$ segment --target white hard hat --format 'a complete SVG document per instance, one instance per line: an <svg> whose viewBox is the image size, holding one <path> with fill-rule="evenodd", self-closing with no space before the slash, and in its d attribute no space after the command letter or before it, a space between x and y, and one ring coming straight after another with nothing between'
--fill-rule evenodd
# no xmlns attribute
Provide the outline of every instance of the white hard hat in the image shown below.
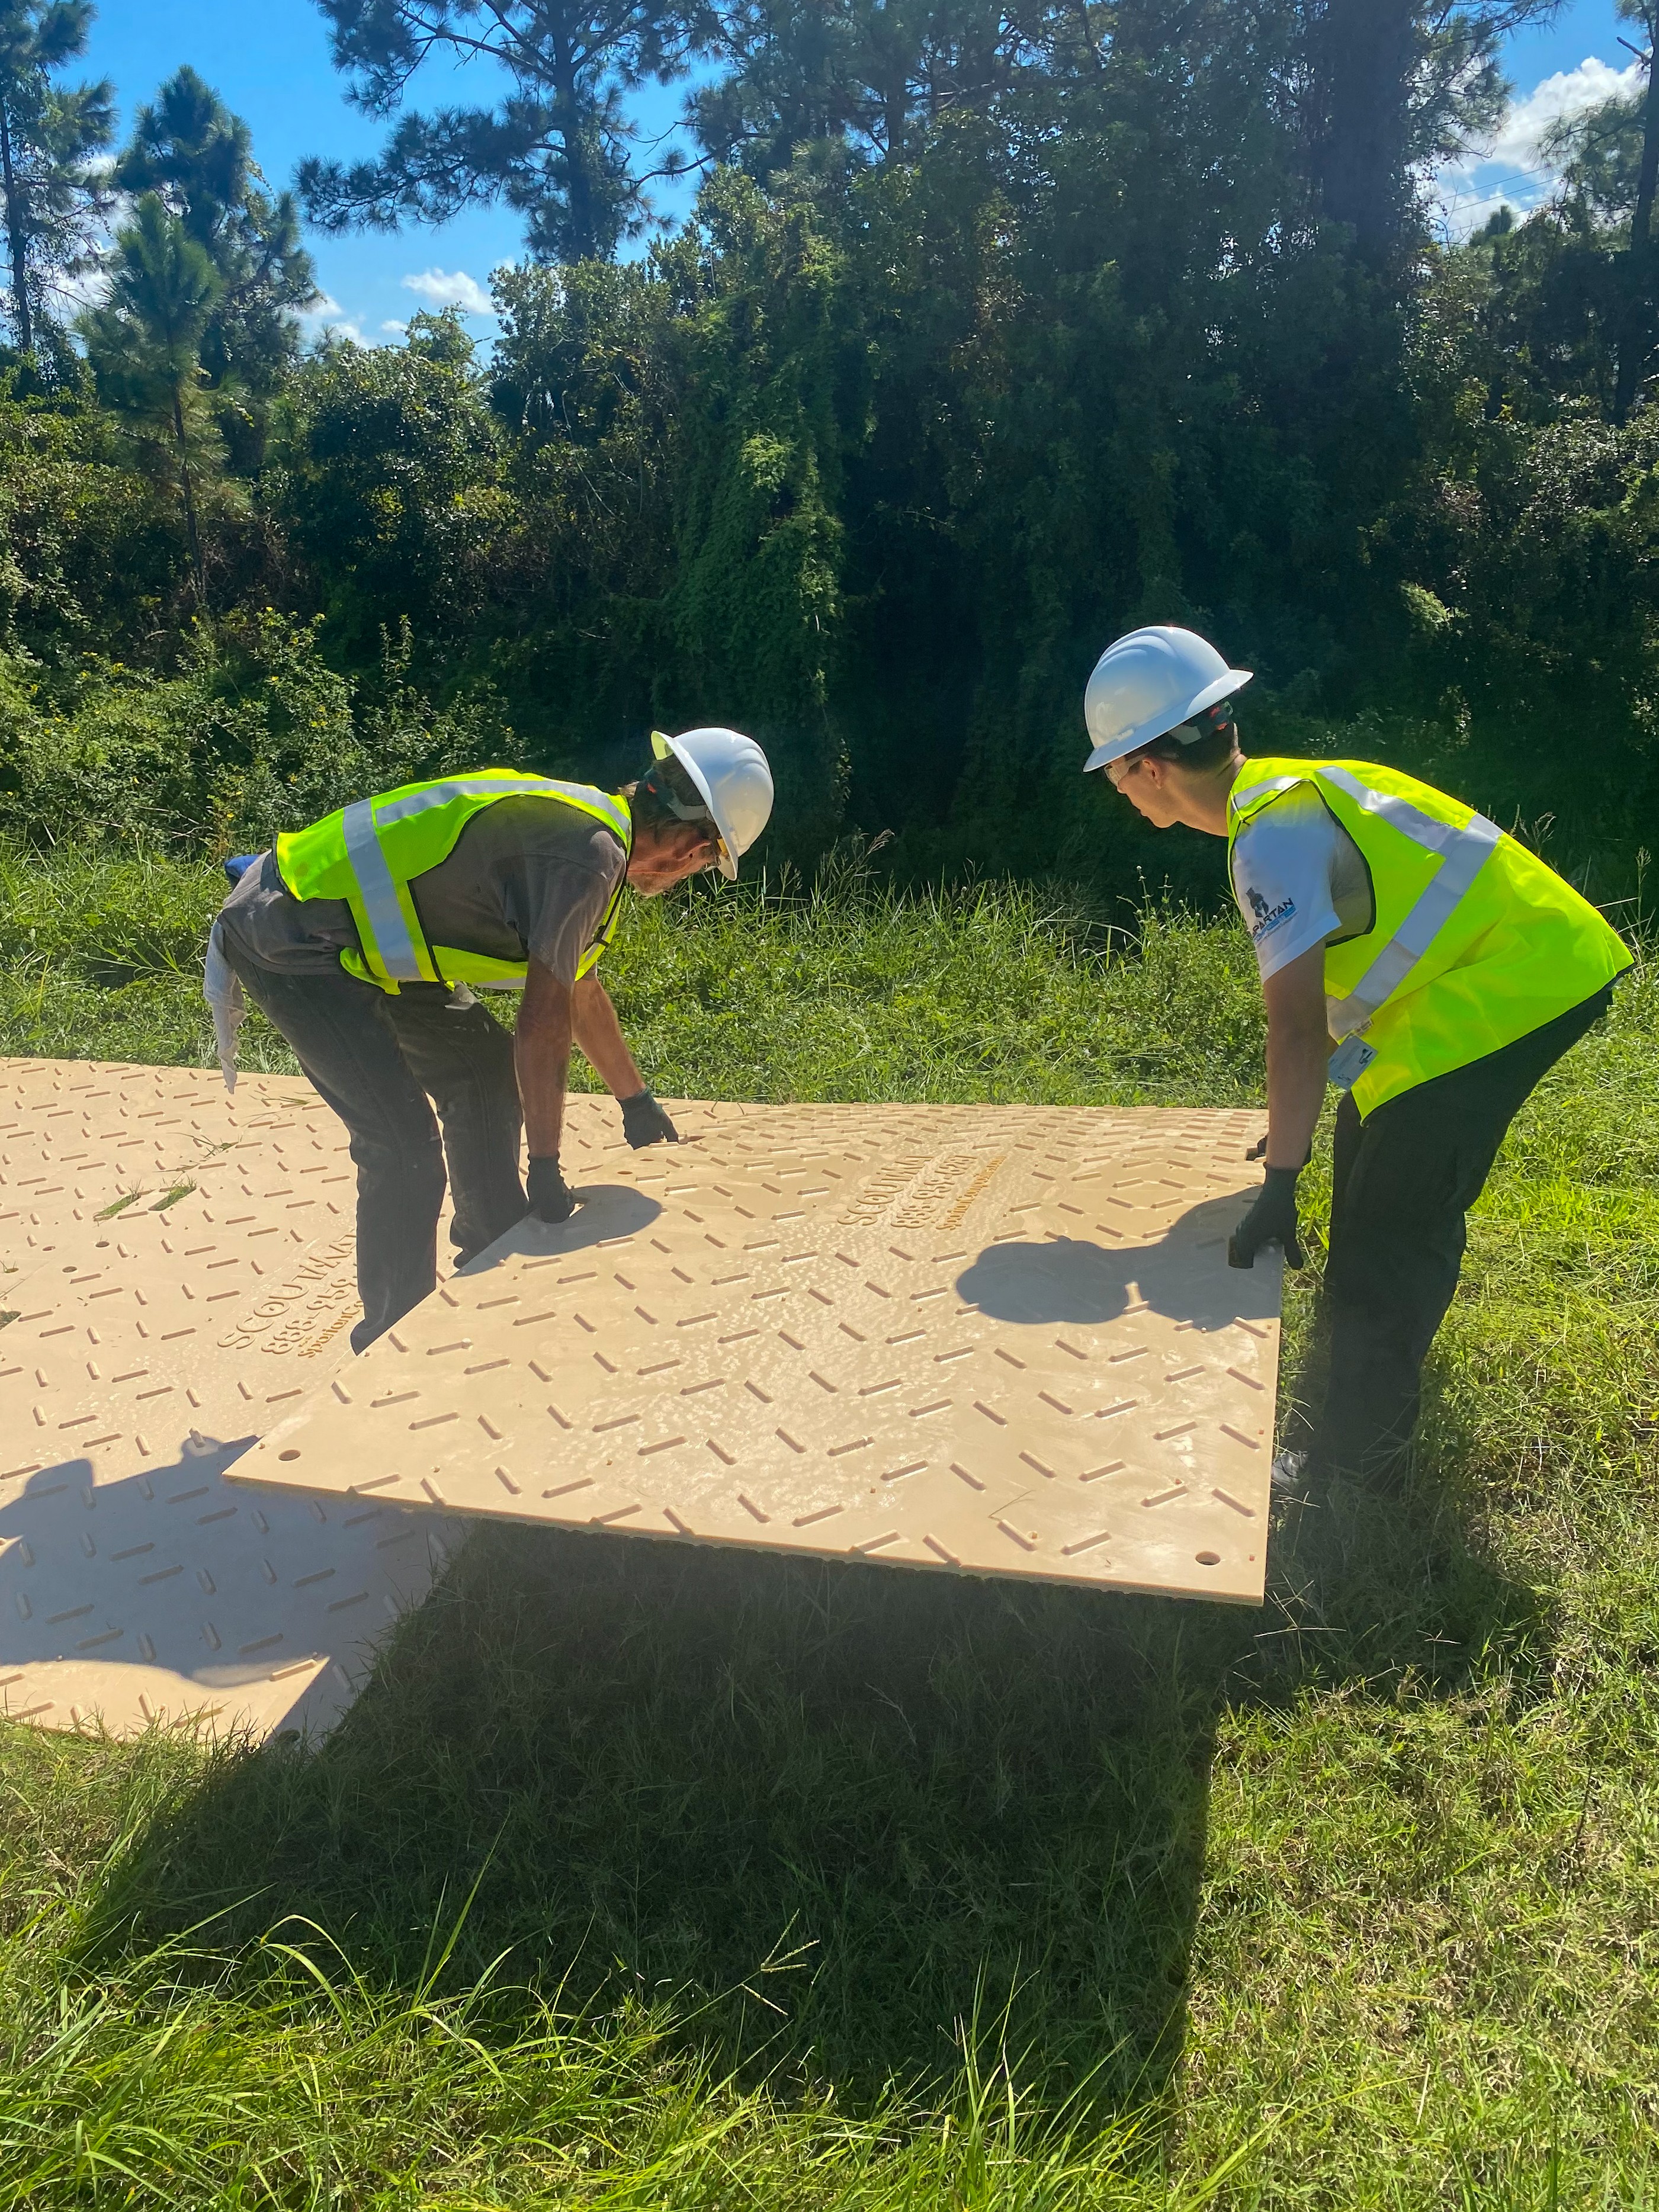
<svg viewBox="0 0 1659 2212"><path fill-rule="evenodd" d="M701 796L719 836L720 870L729 880L737 878L738 860L764 830L774 805L774 783L765 756L757 742L735 731L722 727L702 727L672 738L656 731L652 733L653 753L659 761L671 757L677 760Z"/></svg>
<svg viewBox="0 0 1659 2212"><path fill-rule="evenodd" d="M1101 655L1085 690L1085 714L1092 749L1085 764L1085 772L1105 766L1170 732L1252 680L1252 672L1230 668L1214 647L1197 634L1179 627L1158 625L1139 629L1118 639Z"/></svg>

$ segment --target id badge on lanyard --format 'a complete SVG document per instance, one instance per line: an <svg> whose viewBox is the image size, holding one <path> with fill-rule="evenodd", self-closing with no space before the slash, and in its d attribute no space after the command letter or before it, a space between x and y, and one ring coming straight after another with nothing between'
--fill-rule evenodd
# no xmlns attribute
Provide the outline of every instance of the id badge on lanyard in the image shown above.
<svg viewBox="0 0 1659 2212"><path fill-rule="evenodd" d="M1328 1081L1340 1090L1349 1091L1378 1055L1376 1049L1366 1043L1357 1033L1347 1037L1331 1055L1328 1066Z"/></svg>

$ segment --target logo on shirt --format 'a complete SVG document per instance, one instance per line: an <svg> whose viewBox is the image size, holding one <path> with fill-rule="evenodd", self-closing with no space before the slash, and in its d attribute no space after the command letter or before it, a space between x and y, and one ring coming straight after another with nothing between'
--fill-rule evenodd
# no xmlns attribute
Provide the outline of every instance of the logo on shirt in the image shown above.
<svg viewBox="0 0 1659 2212"><path fill-rule="evenodd" d="M1288 897L1272 908L1258 890L1251 887L1247 890L1246 896L1255 918L1249 929L1252 940L1258 945L1269 934L1293 917L1297 910L1294 899Z"/></svg>

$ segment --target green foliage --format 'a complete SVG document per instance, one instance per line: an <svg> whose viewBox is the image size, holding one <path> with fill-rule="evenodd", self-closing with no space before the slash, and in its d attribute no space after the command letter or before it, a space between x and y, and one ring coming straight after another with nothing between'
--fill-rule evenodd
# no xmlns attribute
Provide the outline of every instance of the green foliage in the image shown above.
<svg viewBox="0 0 1659 2212"><path fill-rule="evenodd" d="M1020 80L1024 106L939 118L917 163L763 165L769 191L717 173L687 234L611 288L510 279L496 375L501 411L534 439L534 470L517 483L531 539L556 489L558 592L527 599L507 680L538 743L542 693L638 711L632 663L649 660L652 710L758 721L785 769L778 837L821 848L844 800L865 830L897 829L901 868L1064 872L1127 891L1142 867L1195 889L1182 860L1099 805L1080 778L1078 695L1103 641L1137 618L1180 618L1212 626L1263 679L1250 704L1267 742L1280 702L1324 704L1327 724L1376 704L1436 719L1442 700L1399 681L1400 610L1373 566L1367 532L1418 465L1429 406L1410 390L1409 323L1387 286L1357 275L1337 236L1317 228L1299 134L1263 94L1298 52L1287 17L1270 59L1257 22L1217 8L1188 12L1171 41L1125 10L1085 88L1055 58ZM1475 796L1511 814L1522 787L1490 751ZM624 553L611 487L629 487ZM1363 750L1341 730L1322 729L1322 750ZM1031 168L1027 130L1044 137L1040 175Z"/></svg>
<svg viewBox="0 0 1659 2212"><path fill-rule="evenodd" d="M1653 1765L1659 1753L1651 1340L1659 1320L1659 978L1646 961L1518 1121L1474 1221L1466 1279L1431 1362L1428 1428L1407 1494L1380 1504L1346 1492L1275 1519L1265 1609L1185 1604L520 1528L477 1532L325 1746L207 1747L161 1730L128 1745L0 1724L0 2207L429 2204L720 2212L1196 2212L1196 2208L1642 2206L1656 2197ZM1259 1101L1258 998L1239 929L1151 915L1130 944L1009 893L899 902L847 870L805 900L724 890L635 908L615 977L646 1063L662 1086L744 1091L763 1063L780 1097ZM191 969L219 885L201 866L72 852L0 858L0 1001L9 1048L209 1058ZM1313 1273L1289 1286L1286 1391L1311 1348Z"/></svg>
<svg viewBox="0 0 1659 2212"><path fill-rule="evenodd" d="M254 263L282 290L281 224L257 192L245 129L187 72L144 112L122 172L168 196L141 258L158 293L173 222L222 284L161 387L144 316L112 301L94 347L106 404L70 387L46 411L20 383L0 418L0 645L39 664L54 702L88 651L171 684L190 662L191 617L318 617L327 665L371 700L386 637L400 640L405 708L443 715L487 696L538 767L610 782L637 771L650 727L723 720L757 733L775 765L781 803L756 865L811 866L843 832L894 833L884 864L897 880L1064 879L1107 907L1152 889L1205 904L1219 878L1192 841L1160 837L1081 774L1080 690L1103 644L1139 620L1192 622L1257 674L1241 715L1246 748L1382 756L1526 828L1603 896L1627 894L1655 837L1659 606L1650 412L1626 404L1659 275L1629 244L1640 125L1621 110L1604 143L1581 131L1559 204L1450 249L1427 237L1417 167L1492 117L1494 41L1532 3L1132 1L997 27L971 1L801 12L779 0L726 23L728 75L697 94L709 145L726 149L682 231L626 267L594 258L495 271L502 335L482 369L457 316L415 316L401 346L326 344L256 400L224 382L232 297ZM425 36L555 34L554 15L355 0L333 11L343 64L387 106ZM551 222L569 214L556 178L537 201ZM469 174L458 144L433 191Z"/></svg>
<svg viewBox="0 0 1659 2212"><path fill-rule="evenodd" d="M1201 1093L1241 1100L1261 1079L1261 999L1247 945L1237 929L1217 930L1179 912L1148 911L1130 933L1071 913L1059 900L999 887L902 898L879 881L855 850L842 850L810 887L763 880L733 890L695 888L651 901L633 901L628 925L605 963L605 974L629 1033L639 1041L651 1081L672 1094L781 1099L1037 1097L1055 1103L1176 1102ZM103 1056L112 1022L125 1036L125 1056L211 1060L196 967L222 878L199 860L167 855L153 843L100 842L89 809L80 836L40 851L0 844L0 1048L21 1054ZM288 669L266 706L256 682L245 686L249 720L291 716L307 690L336 716L327 744L350 746L349 726L336 684L272 618L255 641L267 666ZM119 992L131 981L177 988L154 1043L146 1044ZM285 801L290 820L340 801L354 773L383 764L382 784L398 781L405 763L356 763L342 769L340 797L316 789ZM246 1065L291 1066L256 1011L243 1032ZM456 744L453 724L427 731L428 746ZM1196 996L1206 1007L1203 1024L1194 1027L1186 1012ZM225 842L252 836L246 816ZM118 951L129 927L126 974Z"/></svg>
<svg viewBox="0 0 1659 2212"><path fill-rule="evenodd" d="M216 388L233 384L260 395L273 390L296 356L298 332L293 313L318 297L311 259L300 246L297 208L290 192L270 198L261 191L248 125L187 65L162 84L153 105L138 110L130 143L114 166L114 182L125 192L161 194L212 262L222 288L198 348L202 367Z"/></svg>
<svg viewBox="0 0 1659 2212"><path fill-rule="evenodd" d="M299 178L309 215L326 228L395 228L406 221L441 222L476 201L501 198L524 215L528 249L535 259L576 261L613 253L620 240L640 234L649 204L631 155L641 128L625 112L624 93L645 82L669 83L716 39L717 13L703 0L492 0L486 9L475 0L319 0L331 25L334 60L351 78L350 97L373 114L395 113L422 62L435 52L497 65L504 87L498 106L402 115L378 157L349 165L317 158L302 164Z"/></svg>
<svg viewBox="0 0 1659 2212"><path fill-rule="evenodd" d="M91 0L0 0L0 203L10 290L9 315L19 352L54 382L73 378L72 359L46 304L47 291L61 276L85 265L106 195L88 161L108 143L113 127L112 87L105 81L70 87L54 82L58 71L83 52L94 12Z"/></svg>
<svg viewBox="0 0 1659 2212"><path fill-rule="evenodd" d="M1402 669L1428 712L1450 703L1455 720L1436 747L1438 774L1468 781L1471 766L1528 821L1554 812L1565 848L1585 857L1650 834L1659 812L1659 416L1649 410L1620 432L1581 405L1540 426L1491 416L1476 391L1457 416L1439 468L1376 527L1370 540L1374 567L1401 577L1412 617ZM1578 749L1573 776L1561 774L1566 732Z"/></svg>
<svg viewBox="0 0 1659 2212"><path fill-rule="evenodd" d="M687 335L684 373L696 404L681 415L675 521L678 560L668 605L678 645L678 702L688 720L696 698L697 718L750 726L776 757L784 850L819 851L836 830L844 799L845 763L841 742L827 720L828 669L841 622L840 447L834 385L848 345L842 257L805 207L777 215L752 185L728 173L705 193L702 216L720 252L704 274L702 307Z"/></svg>
<svg viewBox="0 0 1659 2212"><path fill-rule="evenodd" d="M515 477L524 564L514 585L544 609L550 599L565 618L533 623L514 645L506 674L533 739L566 758L592 748L593 702L614 702L617 714L678 726L725 720L752 731L769 750L781 793L772 854L811 857L835 836L844 800L844 747L827 711L828 671L839 621L838 439L830 389L840 349L838 255L804 209L779 212L738 175L726 173L704 196L712 252L689 239L662 257L657 270L515 271L503 278L504 332L494 367L495 405L530 447Z"/></svg>
<svg viewBox="0 0 1659 2212"><path fill-rule="evenodd" d="M387 643L374 683L340 677L318 652L319 627L269 609L197 626L179 672L163 676L88 657L70 680L45 685L21 660L0 666L0 823L38 845L95 845L158 839L217 853L268 843L281 829L300 826L370 790L483 762L513 762L519 748L487 684L480 683L441 713L408 683L408 635Z"/></svg>
<svg viewBox="0 0 1659 2212"><path fill-rule="evenodd" d="M143 466L161 476L177 489L199 599L205 587L200 521L205 496L217 488L227 460L222 434L206 400L201 345L224 293L224 281L210 253L155 192L146 192L136 202L132 221L117 234L108 301L84 313L79 325L103 400L120 421Z"/></svg>
<svg viewBox="0 0 1659 2212"><path fill-rule="evenodd" d="M483 400L454 319L416 318L405 347L368 349L337 342L303 368L289 386L279 462L269 494L344 651L362 654L389 624L405 616L422 637L456 631L477 606L494 537L506 518L498 427Z"/></svg>
<svg viewBox="0 0 1659 2212"><path fill-rule="evenodd" d="M1075 24L1034 21L1011 37L1006 18L976 0L923 0L923 5L872 5L863 0L827 8L787 0L764 0L729 17L726 40L732 67L724 78L697 88L690 102L698 136L708 149L764 182L781 174L802 150L836 146L855 163L912 161L926 149L931 131L945 114L980 107L1041 81L1042 60L1056 61L1055 45L1075 34Z"/></svg>
<svg viewBox="0 0 1659 2212"><path fill-rule="evenodd" d="M151 480L119 465L125 455L112 421L82 393L19 396L27 373L14 368L0 386L0 641L54 666L85 650L131 651L170 629L185 550L180 516Z"/></svg>

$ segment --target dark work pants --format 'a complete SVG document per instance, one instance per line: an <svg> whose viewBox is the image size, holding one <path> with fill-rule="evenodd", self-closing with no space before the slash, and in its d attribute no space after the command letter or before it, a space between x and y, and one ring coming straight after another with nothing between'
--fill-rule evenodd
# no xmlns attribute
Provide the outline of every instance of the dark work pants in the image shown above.
<svg viewBox="0 0 1659 2212"><path fill-rule="evenodd" d="M361 1351L434 1290L436 1278L436 1228L446 1187L445 1159L455 1204L450 1237L465 1261L524 1217L526 1201L518 1169L521 1122L511 1038L480 1006L457 1009L442 985L406 985L395 996L347 975L286 974L258 966L224 932L225 955L251 998L291 1045L306 1074L346 1126L357 1171L357 1274L364 1316L350 1334L353 1351Z"/></svg>
<svg viewBox="0 0 1659 2212"><path fill-rule="evenodd" d="M1543 1074L1608 1008L1611 983L1585 1002L1498 1051L1389 1099L1362 1121L1350 1094L1338 1106L1333 1149L1333 1200L1325 1289L1330 1333L1330 1366L1325 1401L1310 1443L1316 1464L1386 1486L1398 1479L1418 1416L1422 1364L1455 1291L1466 1245L1466 1212L1480 1193L1509 1124Z"/></svg>

